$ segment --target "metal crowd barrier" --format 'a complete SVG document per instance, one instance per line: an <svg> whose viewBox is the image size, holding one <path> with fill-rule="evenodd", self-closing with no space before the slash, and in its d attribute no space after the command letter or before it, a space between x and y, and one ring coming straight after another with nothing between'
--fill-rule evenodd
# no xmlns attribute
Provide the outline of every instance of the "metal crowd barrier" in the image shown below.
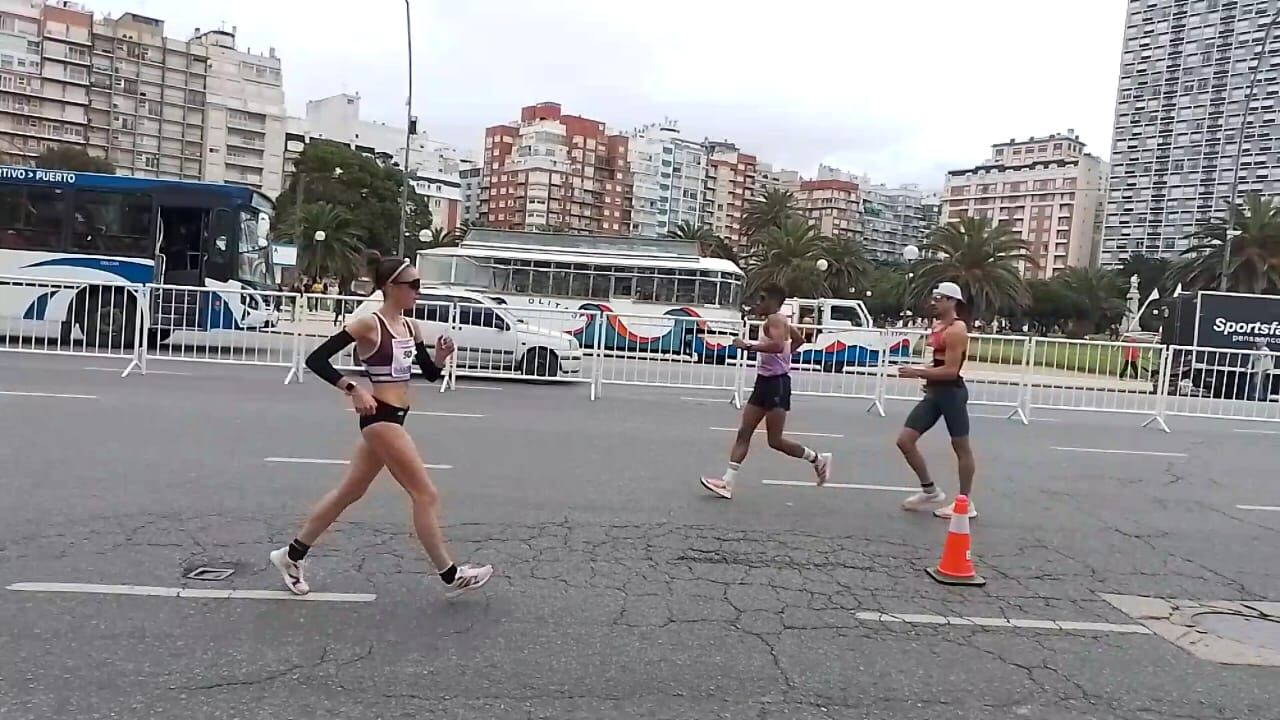
<svg viewBox="0 0 1280 720"><path fill-rule="evenodd" d="M1159 386L1160 398L1164 404L1163 412L1169 415L1203 418L1271 422L1280 422L1280 353L1274 351L1246 350L1214 350L1184 346L1173 346L1168 349Z"/></svg>
<svg viewBox="0 0 1280 720"><path fill-rule="evenodd" d="M1029 421L1024 401L1028 380L1028 357L1030 340L1023 336L1008 336L971 334L964 364L960 370L969 392L969 405L1003 407L1009 410L1009 419L1016 418L1025 424ZM928 331L912 329L894 331L906 337L910 344L910 353L904 356L889 355L883 399L906 401L917 401L922 395L922 384L920 380L899 378L893 368L902 364L928 365L932 363L933 352L928 346Z"/></svg>
<svg viewBox="0 0 1280 720"><path fill-rule="evenodd" d="M1161 396L1156 392L1163 360L1163 347L1159 345L1122 342L1037 338L1032 340L1029 356L1027 389L1024 396L1028 415L1033 408L1109 413L1133 414L1147 416L1144 426L1155 423L1167 432L1161 405Z"/></svg>
<svg viewBox="0 0 1280 720"><path fill-rule="evenodd" d="M0 315L0 352L17 352L122 359L131 361L123 374L128 375L140 365L137 349L142 347L146 333L144 286L124 283L96 283L6 275L0 275L0 307L21 309L21 313Z"/></svg>
<svg viewBox="0 0 1280 720"><path fill-rule="evenodd" d="M659 387L729 392L735 405L741 404L741 364L732 345L733 338L743 337L744 325L740 322L667 315L651 315L604 312L595 325L592 344L592 360L596 369L597 385L655 386Z"/></svg>

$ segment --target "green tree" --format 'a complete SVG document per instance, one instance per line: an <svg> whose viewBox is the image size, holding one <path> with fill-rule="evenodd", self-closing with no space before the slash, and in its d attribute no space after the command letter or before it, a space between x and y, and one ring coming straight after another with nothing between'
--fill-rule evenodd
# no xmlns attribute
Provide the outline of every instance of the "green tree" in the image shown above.
<svg viewBox="0 0 1280 720"><path fill-rule="evenodd" d="M344 145L322 141L312 141L295 161L295 171L285 189L277 199L276 227L292 228L294 214L298 212L299 204L326 203L345 210L350 218L352 236L361 239L366 246L390 257L397 252L400 215L400 199L404 174L397 168L385 165ZM431 227L431 214L424 199L410 187L407 224L406 251L416 247L419 230Z"/></svg>
<svg viewBox="0 0 1280 720"><path fill-rule="evenodd" d="M433 227L430 230L430 239L424 249L457 245L460 241L457 237L455 232L446 231L443 227Z"/></svg>
<svg viewBox="0 0 1280 720"><path fill-rule="evenodd" d="M1250 193L1236 211L1234 227L1238 234L1231 239L1227 284L1228 291L1250 293L1280 293L1280 205L1272 198ZM1190 234L1195 244L1184 251L1170 269L1169 278L1173 283L1181 282L1188 291L1216 289L1220 284L1227 233L1226 220L1219 218Z"/></svg>
<svg viewBox="0 0 1280 720"><path fill-rule="evenodd" d="M453 232L455 243L459 244L465 240L472 229L481 228L486 227L485 221L478 219L472 220L464 220L455 228Z"/></svg>
<svg viewBox="0 0 1280 720"><path fill-rule="evenodd" d="M1061 281L1051 280L1031 279L1027 283L1029 303L1024 307L1018 310L1017 315L1030 320L1039 334L1046 335L1085 313L1081 308L1082 302Z"/></svg>
<svg viewBox="0 0 1280 720"><path fill-rule="evenodd" d="M114 165L107 159L91 155L82 147L66 145L61 145L44 151L35 159L34 164L36 168L110 174L115 174L116 170Z"/></svg>
<svg viewBox="0 0 1280 720"><path fill-rule="evenodd" d="M780 284L790 295L798 297L829 297L832 293L828 275L835 267L831 254L832 240L801 218L791 216L779 226L766 228L744 260L747 276L746 297L754 296L762 286L772 283ZM831 264L827 274L819 270L816 263L822 258Z"/></svg>
<svg viewBox="0 0 1280 720"><path fill-rule="evenodd" d="M843 298L864 299L872 275L873 265L866 257L860 242L850 237L831 237L826 239L821 257L825 258L829 264L826 274L826 283L834 296Z"/></svg>
<svg viewBox="0 0 1280 720"><path fill-rule="evenodd" d="M1100 332L1107 326L1121 321L1126 310L1125 296L1128 285L1116 271L1089 267L1071 267L1056 275L1050 282L1058 285L1074 299L1071 305L1072 317L1076 322L1071 335L1082 336L1090 332Z"/></svg>
<svg viewBox="0 0 1280 720"><path fill-rule="evenodd" d="M357 235L351 215L344 209L328 203L319 202L304 205L301 212L295 215L289 231L298 241L298 270L302 276L314 279L337 278L343 287L360 274L362 257L365 247ZM316 240L316 232L324 232L323 240Z"/></svg>
<svg viewBox="0 0 1280 720"><path fill-rule="evenodd" d="M1139 277L1139 290L1143 302L1149 296L1153 290L1158 290L1161 297L1168 297L1171 293L1172 288L1166 282L1171 264L1168 259L1148 256L1140 253L1133 253L1126 260L1119 271L1123 280L1127 283L1128 279L1135 275Z"/></svg>
<svg viewBox="0 0 1280 720"><path fill-rule="evenodd" d="M1020 269L1022 264L1036 265L1025 241L1003 226L994 226L985 218L966 217L931 230L921 251L923 256L912 265L915 275L908 296L913 306L919 306L941 281L956 282L962 288L974 318L990 318L998 309L1014 307L1025 307L1030 299Z"/></svg>
<svg viewBox="0 0 1280 720"><path fill-rule="evenodd" d="M767 191L764 196L749 203L743 215L742 230L744 238L754 240L772 228L781 228L786 221L797 216L796 198L790 190L774 188Z"/></svg>
<svg viewBox="0 0 1280 720"><path fill-rule="evenodd" d="M873 318L881 321L900 318L906 310L908 284L906 269L898 264L887 264L873 265L865 280L865 290L872 291L869 297L862 291L862 298Z"/></svg>
<svg viewBox="0 0 1280 720"><path fill-rule="evenodd" d="M740 265L740 258L738 254L730 244L720 237L707 225L699 225L689 221L682 221L677 225L676 229L668 231L667 235L672 238L695 242L698 248L699 254L706 257L726 259Z"/></svg>

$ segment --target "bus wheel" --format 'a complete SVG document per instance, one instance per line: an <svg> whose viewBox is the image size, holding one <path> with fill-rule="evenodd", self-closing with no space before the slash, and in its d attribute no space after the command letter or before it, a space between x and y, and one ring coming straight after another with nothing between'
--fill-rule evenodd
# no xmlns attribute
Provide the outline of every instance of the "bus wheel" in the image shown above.
<svg viewBox="0 0 1280 720"><path fill-rule="evenodd" d="M122 290L97 289L88 291L78 297L74 305L73 318L88 342L93 343L96 348L112 350L129 350L134 346L134 327L136 316L136 306L132 294Z"/></svg>
<svg viewBox="0 0 1280 720"><path fill-rule="evenodd" d="M172 329L152 329L148 331L148 347L156 347L168 341L173 333Z"/></svg>
<svg viewBox="0 0 1280 720"><path fill-rule="evenodd" d="M522 371L524 375L535 377L554 377L558 375L559 367L558 355L553 351L546 348L532 348L526 354L522 363Z"/></svg>

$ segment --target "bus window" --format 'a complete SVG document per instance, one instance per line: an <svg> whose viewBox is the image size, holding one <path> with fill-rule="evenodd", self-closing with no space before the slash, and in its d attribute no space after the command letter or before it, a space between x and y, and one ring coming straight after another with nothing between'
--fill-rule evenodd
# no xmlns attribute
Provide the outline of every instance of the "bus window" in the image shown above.
<svg viewBox="0 0 1280 720"><path fill-rule="evenodd" d="M667 277L658 277L653 299L656 302L670 303L675 302L676 292L676 279Z"/></svg>
<svg viewBox="0 0 1280 720"><path fill-rule="evenodd" d="M698 302L703 305L717 305L717 288L719 284L715 279L703 279L699 280L698 287Z"/></svg>
<svg viewBox="0 0 1280 720"><path fill-rule="evenodd" d="M238 230L233 212L219 207L211 214L204 268L205 277L216 281L225 282L231 280L234 269L233 259L237 251L233 244L233 239Z"/></svg>
<svg viewBox="0 0 1280 720"><path fill-rule="evenodd" d="M151 235L152 201L148 195L88 191L80 190L75 193L73 219L71 231L71 250L124 256L149 257L155 252ZM256 244L256 235L252 240Z"/></svg>
<svg viewBox="0 0 1280 720"><path fill-rule="evenodd" d="M675 302L682 304L691 304L697 302L697 280L690 278L682 278L676 279L675 290Z"/></svg>
<svg viewBox="0 0 1280 720"><path fill-rule="evenodd" d="M635 277L634 284L635 289L634 294L634 299L641 301L647 301L651 302L657 300L656 282L657 278L647 275L639 275Z"/></svg>
<svg viewBox="0 0 1280 720"><path fill-rule="evenodd" d="M524 294L531 292L531 270L528 268L513 268L511 272L511 283L510 290L515 293Z"/></svg>
<svg viewBox="0 0 1280 720"><path fill-rule="evenodd" d="M590 288L588 294L588 298L599 300L608 299L610 295L611 284L611 280L610 276L604 273L593 273L590 277Z"/></svg>
<svg viewBox="0 0 1280 720"><path fill-rule="evenodd" d="M575 298L586 298L590 297L590 290L592 275L581 269L575 269L570 276L570 288L569 296Z"/></svg>
<svg viewBox="0 0 1280 720"><path fill-rule="evenodd" d="M610 296L616 298L630 298L634 296L634 277L629 274L625 275L617 275L612 278L612 290ZM617 271L628 272L632 271L619 268Z"/></svg>
<svg viewBox="0 0 1280 720"><path fill-rule="evenodd" d="M530 270L531 276L531 280L528 292L533 295L542 296L550 294L551 286L551 271L540 268L534 268Z"/></svg>
<svg viewBox="0 0 1280 720"><path fill-rule="evenodd" d="M257 211L241 210L241 227L238 266L238 279L248 282L259 287L270 287L275 284L270 269L270 244L258 237L258 227L259 219ZM268 222L263 217L262 222Z"/></svg>
<svg viewBox="0 0 1280 720"><path fill-rule="evenodd" d="M15 186L0 186L0 248L18 250L61 250L61 232L66 207L63 191L43 188L26 188Z"/></svg>
<svg viewBox="0 0 1280 720"><path fill-rule="evenodd" d="M550 273L550 292L551 296L568 297L570 294L570 283L571 273L566 269L556 269Z"/></svg>
<svg viewBox="0 0 1280 720"><path fill-rule="evenodd" d="M849 323L851 327L863 327L863 319L854 306L848 306L834 305L829 307L830 320L837 322L845 322Z"/></svg>

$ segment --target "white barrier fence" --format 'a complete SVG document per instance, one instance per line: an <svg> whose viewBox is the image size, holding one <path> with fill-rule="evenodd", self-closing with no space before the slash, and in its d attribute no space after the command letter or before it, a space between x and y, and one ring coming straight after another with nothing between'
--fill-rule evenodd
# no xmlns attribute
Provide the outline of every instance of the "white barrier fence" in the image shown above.
<svg viewBox="0 0 1280 720"><path fill-rule="evenodd" d="M128 360L125 376L155 360L284 368L286 383L305 378L305 357L354 313L368 313L376 306L368 297L280 293L247 289L81 282L0 275L0 352L38 353ZM594 401L606 385L673 388L720 392L740 406L752 383L756 357L732 347L734 338L758 339L762 323L483 304L456 298L449 302L419 303L412 313L423 341L432 348L441 334L453 337L458 350L446 369L441 391L454 387L459 376L498 379L515 378L588 385ZM1280 352L972 334L963 372L972 404L1002 407L1025 424L1037 410L1130 414L1168 431L1168 416L1280 423ZM921 395L920 381L898 378L895 368L903 364L929 364L933 356L924 331L795 325L806 341L793 349L793 391L795 395L864 400L883 416L885 401L916 401ZM360 369L355 347L333 361L343 371Z"/></svg>

